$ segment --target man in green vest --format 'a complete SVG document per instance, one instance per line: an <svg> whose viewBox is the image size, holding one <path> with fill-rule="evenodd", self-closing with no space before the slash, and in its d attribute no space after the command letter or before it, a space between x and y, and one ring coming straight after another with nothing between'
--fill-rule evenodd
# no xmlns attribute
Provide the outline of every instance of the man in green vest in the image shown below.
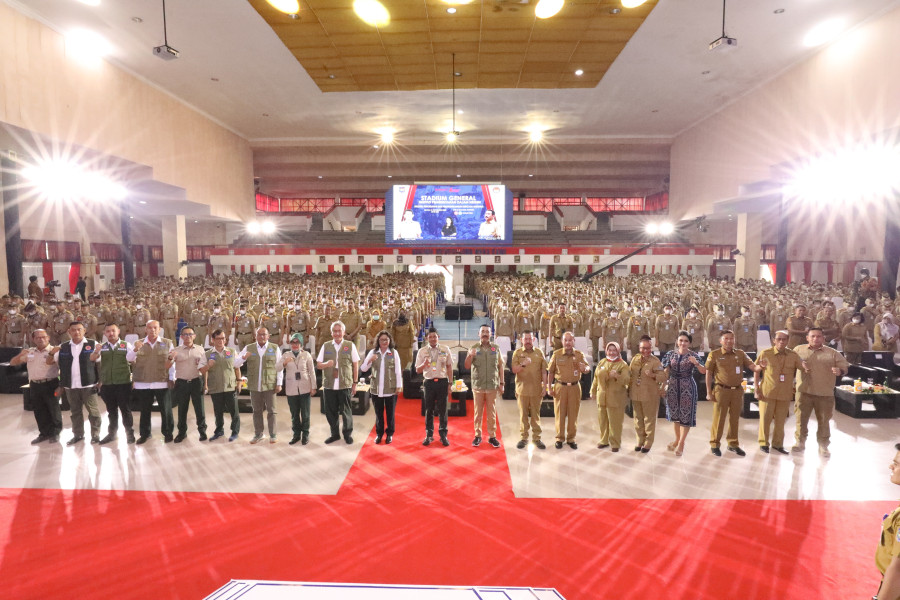
<svg viewBox="0 0 900 600"><path fill-rule="evenodd" d="M496 448L500 446L500 442L496 437L497 426L495 402L498 393L502 394L504 386L504 361L501 353L497 345L491 342L491 331L489 325L482 325L479 331L480 342L471 347L465 358L465 368L471 369L471 378L474 402L474 422L475 436L471 445L478 446L482 440L482 424L485 411L490 445Z"/></svg>
<svg viewBox="0 0 900 600"><path fill-rule="evenodd" d="M101 387L99 393L107 407L109 424L107 435L99 441L101 445L111 443L117 439L118 423L118 415L121 410L122 422L125 427L128 444L134 444L135 440L130 402L132 390L132 382L131 367L127 359L128 352L133 350L131 344L119 338L119 327L111 322L104 329L105 341L98 343L90 359L98 364Z"/></svg>
<svg viewBox="0 0 900 600"><path fill-rule="evenodd" d="M237 439L240 429L240 419L237 398L242 382L240 378L240 369L234 365L237 356L235 351L225 346L226 340L226 335L223 329L217 329L211 335L212 348L206 351L207 364L199 369L204 378L204 389L211 397L213 403L215 418L215 431L209 442L217 440L224 435L224 415L226 411L230 414L231 422L231 434L229 438L230 443Z"/></svg>
<svg viewBox="0 0 900 600"><path fill-rule="evenodd" d="M247 375L253 413L254 436L249 443L258 444L264 438L263 410L267 412L267 421L270 443L277 443L274 403L275 395L282 390L283 369L281 362L281 351L277 345L269 341L269 332L264 326L256 329L256 343L246 346L234 363L235 368L247 363Z"/></svg>
<svg viewBox="0 0 900 600"><path fill-rule="evenodd" d="M174 426L170 390L174 385L174 370L173 363L170 359L170 353L174 347L171 340L159 336L161 326L157 320L150 320L145 327L146 335L145 339L134 342L132 350L128 352L127 357L132 364L134 393L140 404L141 417L139 427L140 435L136 443L140 445L146 443L151 437L151 407L155 400L160 410L160 424L165 443L173 442Z"/></svg>
<svg viewBox="0 0 900 600"><path fill-rule="evenodd" d="M343 428L341 432L347 445L353 443L352 435L353 423L350 400L356 393L356 389L360 359L355 343L344 339L345 326L340 320L331 325L332 341L323 343L317 357L317 368L322 370L325 413L332 434L324 443L329 444L340 439L338 424L339 415L343 422Z"/></svg>

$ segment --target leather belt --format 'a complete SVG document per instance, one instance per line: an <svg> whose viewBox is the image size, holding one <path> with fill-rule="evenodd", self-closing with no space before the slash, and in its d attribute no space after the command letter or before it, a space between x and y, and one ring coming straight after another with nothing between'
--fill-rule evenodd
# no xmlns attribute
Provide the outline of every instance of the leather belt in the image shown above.
<svg viewBox="0 0 900 600"><path fill-rule="evenodd" d="M434 378L429 380L432 382L437 382L444 381L448 381L448 379L446 378Z"/></svg>
<svg viewBox="0 0 900 600"><path fill-rule="evenodd" d="M571 386L576 385L580 383L579 381L573 382L566 382L558 381L555 383L565 386Z"/></svg>
<svg viewBox="0 0 900 600"><path fill-rule="evenodd" d="M41 384L53 381L58 381L59 377L56 377L52 378L38 379L30 380L29 384Z"/></svg>
<svg viewBox="0 0 900 600"><path fill-rule="evenodd" d="M177 378L176 381L187 382L189 383L190 382L200 379L199 375L198 377L197 377L190 379Z"/></svg>
<svg viewBox="0 0 900 600"><path fill-rule="evenodd" d="M716 386L722 388L730 390L736 390L743 389L742 386L728 386L720 384L717 383Z"/></svg>

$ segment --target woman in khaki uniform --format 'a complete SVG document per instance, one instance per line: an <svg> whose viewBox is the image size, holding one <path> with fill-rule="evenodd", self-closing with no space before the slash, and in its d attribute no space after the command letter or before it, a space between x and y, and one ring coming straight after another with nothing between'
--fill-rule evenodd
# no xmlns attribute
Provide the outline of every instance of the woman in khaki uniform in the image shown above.
<svg viewBox="0 0 900 600"><path fill-rule="evenodd" d="M851 322L844 326L842 332L842 349L845 357L850 364L860 364L862 357L862 353L868 349L868 334L862 314L856 312L851 318Z"/></svg>
<svg viewBox="0 0 900 600"><path fill-rule="evenodd" d="M628 400L628 387L631 381L631 372L629 366L621 357L621 352L619 344L615 342L608 342L605 347L605 357L598 364L595 371L591 388L591 397L596 399L598 406L598 416L601 438L598 448L605 448L611 446L613 452L618 452L621 445L621 441L625 406Z"/></svg>

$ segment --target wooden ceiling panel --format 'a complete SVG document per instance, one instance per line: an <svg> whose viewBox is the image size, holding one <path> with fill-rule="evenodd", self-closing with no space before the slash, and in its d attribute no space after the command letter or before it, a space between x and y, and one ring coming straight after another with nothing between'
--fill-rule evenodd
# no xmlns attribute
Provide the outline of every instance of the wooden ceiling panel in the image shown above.
<svg viewBox="0 0 900 600"><path fill-rule="evenodd" d="M295 20L273 9L266 0L247 0L284 43L323 92L438 89L456 87L503 88L526 87L594 87L659 0L650 0L642 7L614 15L608 11L619 6L618 0L569 0L557 16L545 20L535 19L533 3L524 4L510 0L488 0L457 6L457 14L446 13L447 4L439 0L411 0L384 3L392 15L389 23L377 29L362 22L353 11L353 0L301 0L300 20ZM453 54L462 77L452 78L449 72ZM577 67L586 70L581 78L572 73Z"/></svg>

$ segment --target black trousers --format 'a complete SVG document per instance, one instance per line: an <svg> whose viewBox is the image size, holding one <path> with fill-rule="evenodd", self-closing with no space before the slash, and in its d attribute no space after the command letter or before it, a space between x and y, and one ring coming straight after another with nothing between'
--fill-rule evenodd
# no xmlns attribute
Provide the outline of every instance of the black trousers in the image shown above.
<svg viewBox="0 0 900 600"><path fill-rule="evenodd" d="M34 416L40 435L51 437L58 436L62 429L62 422L59 398L55 397L55 392L59 385L59 380L55 378L44 383L29 383L30 397L33 408Z"/></svg>
<svg viewBox="0 0 900 600"><path fill-rule="evenodd" d="M122 384L103 384L100 388L99 394L106 405L108 414L108 434L115 435L118 429L119 413L121 410L122 422L127 432L133 432L133 417L130 404L132 391L132 383L124 383Z"/></svg>
<svg viewBox="0 0 900 600"><path fill-rule="evenodd" d="M330 389L324 389L324 403L326 418L330 428L332 437L339 437L339 416L343 422L342 434L346 438L352 434L353 426L353 421L350 403L350 389L342 389L338 390Z"/></svg>
<svg viewBox="0 0 900 600"><path fill-rule="evenodd" d="M435 380L427 378L424 382L425 424L427 435L432 436L434 429L434 416L436 412L439 419L439 433L446 436L448 429L448 402L449 380L445 378Z"/></svg>
<svg viewBox="0 0 900 600"><path fill-rule="evenodd" d="M231 419L231 433L237 435L240 430L240 420L238 403L236 391L232 391L210 394L213 404L215 419L215 434L224 434L224 415L226 411L229 414Z"/></svg>
<svg viewBox="0 0 900 600"><path fill-rule="evenodd" d="M171 398L168 387L156 389L135 389L134 394L138 398L140 405L140 417L139 432L141 437L150 437L151 433L151 409L154 399L160 407L161 423L161 431L162 435L169 437L173 435L174 425L172 410Z"/></svg>
<svg viewBox="0 0 900 600"><path fill-rule="evenodd" d="M179 434L186 434L187 430L187 415L190 404L193 404L194 411L198 430L201 434L205 434L206 430L205 409L203 398L203 391L202 378L198 377L191 380L176 379L174 388L178 417L177 429Z"/></svg>
<svg viewBox="0 0 900 600"><path fill-rule="evenodd" d="M385 434L392 436L395 431L395 410L397 399L397 395L384 396L370 395L374 406L376 422L375 423L376 433L379 437Z"/></svg>
<svg viewBox="0 0 900 600"><path fill-rule="evenodd" d="M300 437L302 433L309 434L311 402L311 396L309 392L305 394L291 395L287 396L291 416L292 428L293 437Z"/></svg>

